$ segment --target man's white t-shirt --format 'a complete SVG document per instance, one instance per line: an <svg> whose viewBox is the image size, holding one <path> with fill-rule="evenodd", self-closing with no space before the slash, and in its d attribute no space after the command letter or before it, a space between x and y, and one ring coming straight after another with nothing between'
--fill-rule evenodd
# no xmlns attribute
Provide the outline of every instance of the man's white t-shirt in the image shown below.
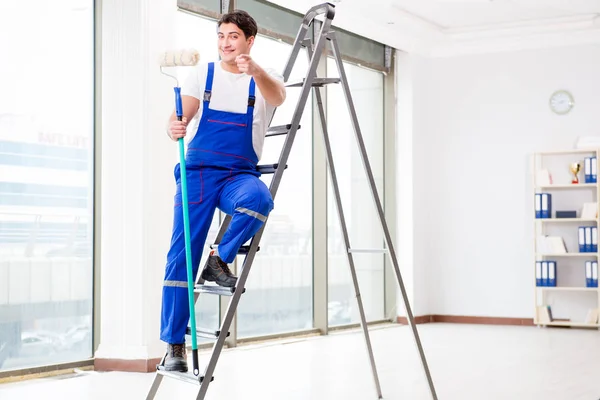
<svg viewBox="0 0 600 400"><path fill-rule="evenodd" d="M214 72L211 98L209 108L215 110L247 114L249 87L251 77L245 73L236 74L224 70L221 66L221 62L217 61L214 66ZM189 122L186 137L186 145L192 140L197 131L199 122L203 112L203 100L208 66L205 62L196 66L187 78L181 89L181 95L191 96L200 100L199 109L193 120ZM253 115L252 140L254 150L259 159L261 158L265 135L275 108L267 103L256 84L255 89L255 103ZM273 78L283 82L283 77L274 70L265 68L265 72Z"/></svg>

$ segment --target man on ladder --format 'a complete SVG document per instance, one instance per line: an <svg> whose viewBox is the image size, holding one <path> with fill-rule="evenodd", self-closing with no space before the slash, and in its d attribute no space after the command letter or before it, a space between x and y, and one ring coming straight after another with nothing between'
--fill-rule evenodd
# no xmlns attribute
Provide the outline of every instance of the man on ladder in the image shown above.
<svg viewBox="0 0 600 400"><path fill-rule="evenodd" d="M269 189L260 179L257 164L261 156L265 135L274 110L285 101L286 94L283 77L271 69L262 69L249 55L257 33L257 23L247 12L238 10L222 16L218 23L218 50L222 61L213 63L202 63L192 72L182 88L183 119L179 122L174 111L169 121L168 134L174 141L186 136L187 123L196 116L200 122L194 133L186 137L187 146L186 159L193 275L195 277L214 212L217 208L234 217L217 248L212 250L201 274L202 279L226 287L234 287L237 280L227 265L234 261L240 247L261 228L273 207L273 200ZM185 337L189 316L186 263L179 164L174 168L177 187L174 204L174 220L171 244L167 259L163 290L160 339L168 344L163 368L168 371L187 372Z"/></svg>

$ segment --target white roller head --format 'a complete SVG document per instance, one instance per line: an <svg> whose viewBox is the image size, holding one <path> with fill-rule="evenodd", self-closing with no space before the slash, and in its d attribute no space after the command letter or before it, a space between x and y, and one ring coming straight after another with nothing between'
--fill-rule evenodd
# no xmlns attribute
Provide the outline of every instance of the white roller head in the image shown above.
<svg viewBox="0 0 600 400"><path fill-rule="evenodd" d="M196 65L199 61L200 57L199 52L194 49L188 49L190 50L173 51L169 51L164 53L161 57L159 61L161 67L188 66L192 66Z"/></svg>

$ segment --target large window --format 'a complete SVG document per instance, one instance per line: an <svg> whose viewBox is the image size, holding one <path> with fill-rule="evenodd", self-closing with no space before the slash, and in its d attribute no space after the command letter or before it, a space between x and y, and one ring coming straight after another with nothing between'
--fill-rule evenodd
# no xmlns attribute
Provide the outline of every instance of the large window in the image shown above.
<svg viewBox="0 0 600 400"><path fill-rule="evenodd" d="M244 337L285 332L312 327L312 149L311 108L309 102L301 121L302 128L298 131L275 201L275 207L270 216L246 285L247 289L238 307L238 337ZM177 18L178 24L178 46L186 48L192 47L200 51L202 62L218 61L217 40L217 25L215 21L179 11ZM270 68L282 74L292 46L258 35L250 54L255 61L265 68ZM213 327L220 324L218 303L215 296L201 296L197 303L198 326ZM276 110L271 126L289 124L300 93L299 89L288 89L286 102ZM285 135L266 138L260 164L277 164L285 139ZM308 67L307 54L303 51L299 55L291 77L303 77ZM216 215L207 240L213 241L219 229L220 221ZM191 69L181 68L177 71L181 82ZM269 186L273 175L264 175L260 178ZM240 255L237 259L238 275L245 257ZM208 253L208 242L200 264L201 268ZM197 121L191 121L189 129L197 129ZM174 153L174 162L178 161L178 155Z"/></svg>
<svg viewBox="0 0 600 400"><path fill-rule="evenodd" d="M94 9L92 0L28 1L26 7L21 1L8 0L0 2L0 52L6 61L0 64L0 206L0 370L20 369L85 359L92 356L93 232L93 189Z"/></svg>
<svg viewBox="0 0 600 400"><path fill-rule="evenodd" d="M380 320L384 318L384 253L370 252L383 249L384 245L383 231L372 196L367 176L362 163L345 97L341 85L328 85L327 104L328 127L341 197L351 248L368 251L361 253L353 253L355 265L367 321ZM383 204L383 172L384 168L383 147L384 120L383 107L383 74L345 62L343 64L349 82L352 98L374 176L379 196ZM360 319L346 251L331 183L328 184L328 264L329 284L328 317L330 326L357 323ZM327 68L329 77L339 77L336 61L328 57Z"/></svg>
<svg viewBox="0 0 600 400"><path fill-rule="evenodd" d="M246 286L247 290L239 305L238 337L253 336L312 328L312 140L312 111L309 98L302 116L301 128L297 133L275 200L275 208L271 213L261 241L261 249L254 261ZM273 68L281 74L288 59L292 46L259 35L252 50L253 57L260 65ZM288 88L286 102L277 109L271 126L290 124L300 93L300 88ZM285 141L285 135L266 138L261 164L277 163ZM307 53L303 50L298 56L289 80L304 77L308 68ZM264 175L263 179L268 185L271 181L271 175ZM245 257L239 256L240 267Z"/></svg>

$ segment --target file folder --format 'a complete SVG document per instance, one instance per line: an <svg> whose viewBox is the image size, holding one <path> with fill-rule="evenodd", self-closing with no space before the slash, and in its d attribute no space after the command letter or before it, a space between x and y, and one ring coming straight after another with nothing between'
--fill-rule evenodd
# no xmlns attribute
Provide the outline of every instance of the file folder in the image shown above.
<svg viewBox="0 0 600 400"><path fill-rule="evenodd" d="M592 158L590 157L586 157L584 160L584 171L585 183L592 183L591 170L591 162Z"/></svg>
<svg viewBox="0 0 600 400"><path fill-rule="evenodd" d="M585 264L585 271L586 283L586 287L593 287L592 284L593 283L592 278L592 262L594 261L586 261Z"/></svg>
<svg viewBox="0 0 600 400"><path fill-rule="evenodd" d="M541 213L541 218L551 218L552 214L552 195L548 193L542 193L541 196L542 200Z"/></svg>
<svg viewBox="0 0 600 400"><path fill-rule="evenodd" d="M542 202L540 193L536 193L535 196L535 217L537 218L541 218L541 209L542 205L541 202Z"/></svg>
<svg viewBox="0 0 600 400"><path fill-rule="evenodd" d="M542 282L541 286L545 287L548 286L548 262L546 261L542 261Z"/></svg>
<svg viewBox="0 0 600 400"><path fill-rule="evenodd" d="M584 253L582 252L586 252L585 245L585 227L581 226L580 226L578 230L578 236L579 252Z"/></svg>
<svg viewBox="0 0 600 400"><path fill-rule="evenodd" d="M598 262L596 261L592 261L592 287L598 287Z"/></svg>
<svg viewBox="0 0 600 400"><path fill-rule="evenodd" d="M595 226L591 227L591 251L597 253L598 251L598 233L597 228L598 227Z"/></svg>
<svg viewBox="0 0 600 400"><path fill-rule="evenodd" d="M592 227L590 226L586 226L585 229L585 252L592 252Z"/></svg>
<svg viewBox="0 0 600 400"><path fill-rule="evenodd" d="M595 156L591 158L591 183L597 183L597 159Z"/></svg>
<svg viewBox="0 0 600 400"><path fill-rule="evenodd" d="M542 262L540 261L536 261L536 286L540 287L541 285L542 287Z"/></svg>
<svg viewBox="0 0 600 400"><path fill-rule="evenodd" d="M546 286L552 287L556 287L556 281L557 283L556 274L556 261L548 261L548 285Z"/></svg>

